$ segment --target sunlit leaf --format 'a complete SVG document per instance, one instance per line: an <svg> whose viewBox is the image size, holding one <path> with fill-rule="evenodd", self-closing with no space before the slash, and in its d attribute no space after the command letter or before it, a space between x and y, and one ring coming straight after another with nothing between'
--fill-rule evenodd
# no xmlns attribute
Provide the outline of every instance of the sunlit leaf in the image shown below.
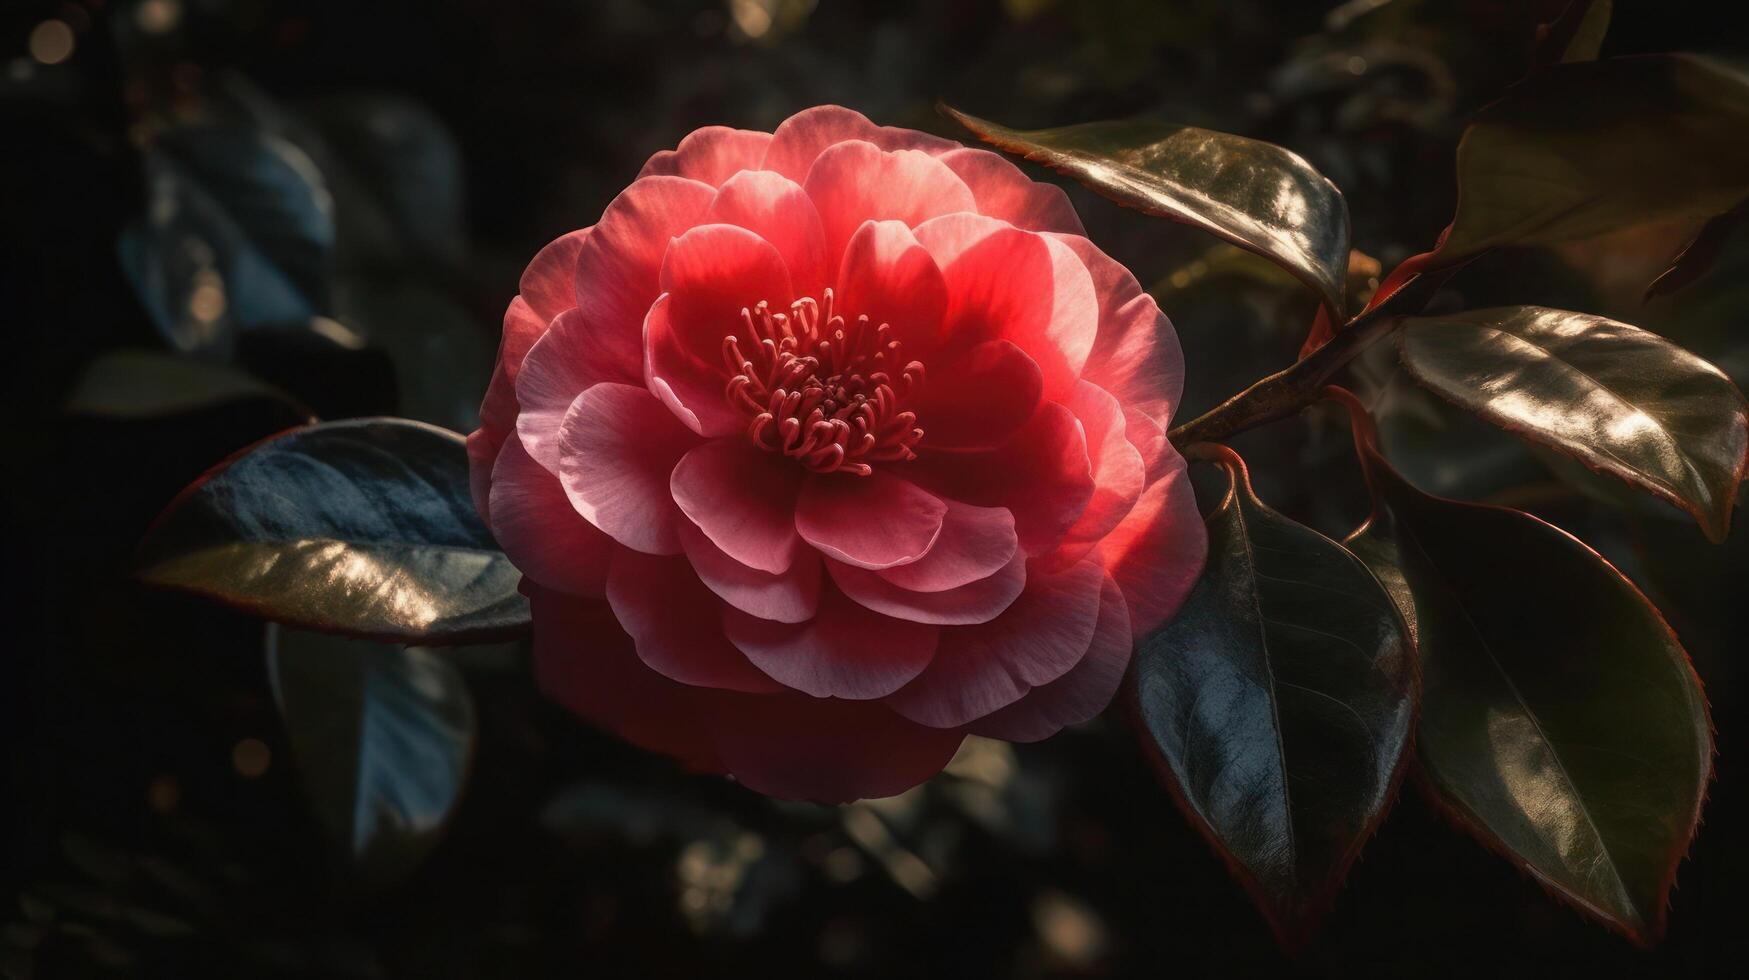
<svg viewBox="0 0 1749 980"><path fill-rule="evenodd" d="M1749 218L1749 202L1744 202L1733 209L1706 222L1695 235L1671 260L1669 267L1655 278L1646 288L1643 295L1644 302L1673 293L1695 282L1711 270L1723 254L1730 239Z"/></svg>
<svg viewBox="0 0 1749 980"><path fill-rule="evenodd" d="M1229 863L1287 945L1305 940L1393 796L1414 712L1414 653L1396 608L1374 575L1342 546L1268 508L1254 495L1241 462L1229 455L1230 491L1209 518L1210 546L1207 570L1176 619L1138 647L1132 692L1135 707L1176 799Z"/></svg>
<svg viewBox="0 0 1749 980"><path fill-rule="evenodd" d="M86 366L65 399L65 408L69 413L110 418L158 418L241 401L263 401L284 407L285 425L311 420L311 413L282 391L242 371L223 364L151 351L119 350L102 355Z"/></svg>
<svg viewBox="0 0 1749 980"><path fill-rule="evenodd" d="M142 545L140 577L147 582L201 594L290 625L371 638L412 643L456 643L503 638L521 633L529 621L527 603L517 590L519 577L476 514L468 489L468 467L460 435L410 420L377 418L328 423L290 431L248 449L215 468L180 494L159 518Z"/></svg>
<svg viewBox="0 0 1749 980"><path fill-rule="evenodd" d="M1611 473L1690 512L1715 541L1727 534L1738 485L1749 468L1749 406L1730 379L1716 367L1654 334L1603 317L1521 305L1409 320L1401 333L1402 360L1412 375L1437 393L1500 426L1571 455L1594 468Z"/></svg>
<svg viewBox="0 0 1749 980"><path fill-rule="evenodd" d="M186 351L223 347L232 328L300 327L329 308L329 277L335 233L330 201L321 177L307 156L289 142L242 124L212 124L174 128L158 134L145 156L147 198L143 216L123 232L119 245L123 267L148 311L175 348Z"/></svg>
<svg viewBox="0 0 1749 980"><path fill-rule="evenodd" d="M286 629L269 624L267 652L269 675L299 772L320 821L376 884L390 882L412 869L437 840L463 790L476 739L474 706L461 673L437 652Z"/></svg>
<svg viewBox="0 0 1749 980"><path fill-rule="evenodd" d="M989 143L1073 177L1110 199L1148 213L1192 224L1275 261L1313 289L1340 320L1344 314L1350 231L1347 205L1337 188L1300 156L1275 144L1194 127L1143 121L1097 122L1036 131L1016 131L944 106L942 110Z"/></svg>
<svg viewBox="0 0 1749 980"><path fill-rule="evenodd" d="M1474 117L1457 150L1458 208L1449 232L1437 252L1437 264L1449 264L1501 245L1543 245L1584 238L1620 227L1686 217L1702 222L1728 210L1749 195L1749 78L1716 62L1690 55L1659 55L1554 65L1537 72Z"/></svg>
<svg viewBox="0 0 1749 980"><path fill-rule="evenodd" d="M1389 512L1347 542L1388 586L1414 631L1421 663L1422 691L1416 754L1436 798L1462 826L1580 909L1645 944L1660 936L1675 869L1695 830L1711 765L1710 723L1703 693L1682 647L1661 616L1630 582L1582 542L1526 513L1434 498L1406 483L1365 439L1361 450L1373 485Z"/></svg>

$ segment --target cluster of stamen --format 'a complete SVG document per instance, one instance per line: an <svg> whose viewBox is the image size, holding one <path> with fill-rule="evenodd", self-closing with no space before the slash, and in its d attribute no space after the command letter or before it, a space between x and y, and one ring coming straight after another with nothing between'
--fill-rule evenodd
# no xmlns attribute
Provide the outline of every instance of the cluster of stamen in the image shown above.
<svg viewBox="0 0 1749 980"><path fill-rule="evenodd" d="M850 322L834 313L832 289L826 289L823 305L808 297L794 302L787 312L772 312L766 301L742 310L740 331L723 339L723 358L731 376L725 390L729 404L750 414L749 437L759 447L793 457L812 472L869 475L874 462L915 459L914 447L923 436L913 412L900 410L900 404L924 382L924 367L919 361L906 361L888 323L872 324L866 314Z"/></svg>

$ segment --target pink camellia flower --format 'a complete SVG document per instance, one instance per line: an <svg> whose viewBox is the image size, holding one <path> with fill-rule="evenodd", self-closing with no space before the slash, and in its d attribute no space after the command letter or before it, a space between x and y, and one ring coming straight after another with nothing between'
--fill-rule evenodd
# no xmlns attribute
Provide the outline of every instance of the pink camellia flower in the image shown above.
<svg viewBox="0 0 1749 980"><path fill-rule="evenodd" d="M533 608L536 678L548 696L635 743L776 796L831 801L895 794L939 772L967 733L1034 741L1101 712L1115 694L1136 637L1175 611L1201 569L1207 542L1180 457L1163 437L1182 385L1182 358L1172 326L1128 271L1092 245L1063 191L1031 180L997 155L824 106L798 113L769 134L708 126L653 157L594 225L556 239L533 259L507 312L497 369L468 444L478 507L523 578Z"/></svg>

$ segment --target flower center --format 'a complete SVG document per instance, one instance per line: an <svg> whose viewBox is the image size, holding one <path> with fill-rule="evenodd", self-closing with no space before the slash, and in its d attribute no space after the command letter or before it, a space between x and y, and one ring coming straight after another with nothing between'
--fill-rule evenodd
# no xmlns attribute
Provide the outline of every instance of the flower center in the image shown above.
<svg viewBox="0 0 1749 980"><path fill-rule="evenodd" d="M905 362L888 323L873 325L865 314L851 323L833 311L833 291L826 289L823 304L808 296L794 302L787 313L772 313L766 301L742 310L740 330L723 340L723 358L731 376L724 391L730 405L749 414L748 436L756 446L792 457L814 472L870 475L873 462L915 459L914 447L923 436L913 412L899 410L900 403L924 383L924 366L918 361Z"/></svg>

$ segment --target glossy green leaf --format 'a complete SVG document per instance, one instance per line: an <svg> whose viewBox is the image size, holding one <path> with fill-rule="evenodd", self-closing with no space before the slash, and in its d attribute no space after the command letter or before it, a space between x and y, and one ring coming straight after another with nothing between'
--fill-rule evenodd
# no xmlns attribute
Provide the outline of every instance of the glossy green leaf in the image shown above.
<svg viewBox="0 0 1749 980"><path fill-rule="evenodd" d="M375 418L334 422L292 430L244 450L185 489L158 519L141 546L140 578L150 583L195 592L290 625L369 638L411 643L460 643L509 637L527 629L528 605L517 589L520 576L495 544L471 503L463 438L446 430L402 419Z"/></svg>
<svg viewBox="0 0 1749 980"><path fill-rule="evenodd" d="M1138 646L1130 695L1174 797L1224 857L1286 944L1293 947L1306 939L1393 796L1414 714L1415 682L1412 648L1394 604L1368 569L1340 545L1270 509L1255 496L1237 456L1227 457L1231 489L1208 519L1210 542L1207 570L1174 620Z"/></svg>
<svg viewBox="0 0 1749 980"><path fill-rule="evenodd" d="M99 356L84 368L66 397L65 408L69 413L106 418L159 418L242 401L264 401L283 407L287 425L313 420L311 412L281 390L241 370L219 363L145 350L118 350Z"/></svg>
<svg viewBox="0 0 1749 980"><path fill-rule="evenodd" d="M944 106L944 111L988 143L1067 174L1122 205L1194 225L1274 261L1312 288L1341 321L1345 316L1345 284L1349 258L1350 227L1346 201L1332 183L1296 153L1270 143L1194 127L1142 121L1097 122L1036 131L1013 130Z"/></svg>
<svg viewBox="0 0 1749 980"><path fill-rule="evenodd" d="M379 884L395 880L413 868L440 836L463 791L476 740L475 708L461 673L438 652L287 629L269 625L267 652L269 676L299 773L318 818L366 874Z"/></svg>
<svg viewBox="0 0 1749 980"><path fill-rule="evenodd" d="M1504 508L1460 503L1426 495L1403 480L1369 444L1361 447L1371 482L1389 512L1347 542L1400 602L1415 635L1421 664L1422 690L1416 752L1436 799L1466 828L1564 899L1645 945L1660 935L1675 869L1695 830L1711 765L1710 722L1701 686L1676 638L1654 607L1626 578L1577 539L1529 515Z"/></svg>
<svg viewBox="0 0 1749 980"><path fill-rule="evenodd" d="M1408 320L1400 336L1403 364L1416 379L1444 397L1502 427L1573 456L1592 468L1613 474L1690 512L1714 541L1728 533L1737 488L1749 466L1749 406L1731 380L1718 368L1652 333L1602 317L1522 305Z"/></svg>
<svg viewBox="0 0 1749 980"><path fill-rule="evenodd" d="M1689 55L1659 55L1553 65L1537 72L1476 115L1457 150L1458 207L1452 225L1437 252L1438 264L1449 264L1497 246L1553 244L1656 221L1690 218L1700 222L1729 210L1749 194L1749 78L1716 62Z"/></svg>

